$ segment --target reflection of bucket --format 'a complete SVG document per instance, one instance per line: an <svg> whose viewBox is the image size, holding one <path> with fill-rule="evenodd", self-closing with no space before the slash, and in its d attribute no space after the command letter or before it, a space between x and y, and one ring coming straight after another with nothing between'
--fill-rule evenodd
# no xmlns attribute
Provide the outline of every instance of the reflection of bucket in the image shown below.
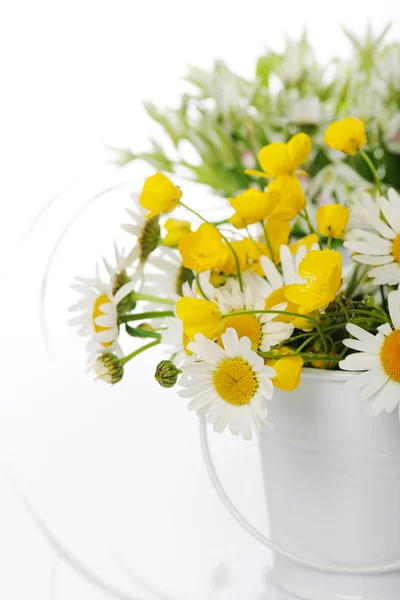
<svg viewBox="0 0 400 600"><path fill-rule="evenodd" d="M343 385L350 375L346 373L304 369L300 386L294 393L276 392L268 406L275 429L264 428L260 441L262 461L272 538L275 543L301 556L326 563L353 566L393 563L400 559L400 425L397 411L374 418L367 418L364 413L365 401L360 400L358 390L350 391ZM273 574L273 582L280 588L299 598L310 600L400 600L400 571L376 575L340 575L324 573L298 565L277 554Z"/></svg>

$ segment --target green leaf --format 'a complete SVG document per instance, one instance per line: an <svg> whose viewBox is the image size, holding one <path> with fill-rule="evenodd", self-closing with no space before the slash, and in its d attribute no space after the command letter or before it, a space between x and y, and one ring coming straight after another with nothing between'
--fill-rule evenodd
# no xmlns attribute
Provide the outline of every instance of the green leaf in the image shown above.
<svg viewBox="0 0 400 600"><path fill-rule="evenodd" d="M136 328L132 327L126 323L125 325L126 331L129 335L133 337L148 338L153 338L158 339L162 336L160 334L156 332L148 331L138 328Z"/></svg>
<svg viewBox="0 0 400 600"><path fill-rule="evenodd" d="M276 69L278 56L272 52L268 54L259 58L257 62L256 69L256 75L261 81L264 87L268 88L270 74Z"/></svg>

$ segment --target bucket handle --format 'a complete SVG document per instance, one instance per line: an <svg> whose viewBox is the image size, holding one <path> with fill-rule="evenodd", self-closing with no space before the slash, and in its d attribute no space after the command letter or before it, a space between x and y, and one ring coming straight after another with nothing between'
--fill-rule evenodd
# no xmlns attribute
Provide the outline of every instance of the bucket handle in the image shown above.
<svg viewBox="0 0 400 600"><path fill-rule="evenodd" d="M320 571L335 574L358 575L363 575L380 574L400 570L400 561L377 565L349 567L344 565L321 562L316 559L309 559L287 550L256 529L239 511L233 503L225 491L219 478L212 460L208 440L206 419L203 415L200 419L200 437L203 459L211 482L217 494L226 508L237 522L254 538L259 542L274 552L300 565Z"/></svg>

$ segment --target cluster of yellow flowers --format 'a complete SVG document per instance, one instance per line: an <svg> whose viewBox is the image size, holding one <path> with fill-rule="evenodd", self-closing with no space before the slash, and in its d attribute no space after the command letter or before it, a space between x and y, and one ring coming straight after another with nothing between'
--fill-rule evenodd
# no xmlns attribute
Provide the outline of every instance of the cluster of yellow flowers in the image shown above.
<svg viewBox="0 0 400 600"><path fill-rule="evenodd" d="M336 368L341 360L345 364L348 348L358 349L358 345L346 345L343 337L347 323L361 323L368 331L378 324L391 322L387 311L361 289L369 275L390 286L400 282L400 252L400 216L394 214L400 203L397 194L391 189L388 198L377 199L372 191L366 205L367 230L354 229L346 233L351 209L339 204L320 206L315 215L309 215L301 180L308 177L302 167L312 152L311 139L300 132L285 143L271 143L260 150L258 157L261 171L247 171L254 179L254 186L229 199L231 211L222 222L211 222L183 201L183 192L165 174L157 173L146 179L139 197L135 225L124 227L136 236L136 245L127 258L120 260L111 275L111 286L87 279L90 289L89 316L95 336L95 367L98 377L115 384L122 378L124 365L139 353L161 343L171 349L171 357L158 365L155 378L163 387L170 387L179 380L183 388L181 395L192 399L190 406L199 413L207 414L215 429L221 431L228 425L233 433L249 436L249 409L255 431L266 418L265 398L271 398L273 387L289 392L298 386L304 364L316 368ZM378 194L382 196L381 184L371 159L362 148L367 142L363 121L350 117L328 126L323 141L333 149L351 155L358 152L367 163L375 180ZM131 337L153 339L127 356L123 354L118 343L122 326ZM342 267L343 238L354 260L348 276ZM189 213L193 222L168 216L177 209ZM139 312L138 307L142 301L150 302L149 310ZM268 179L267 186L259 185L259 178ZM160 304L168 306L168 310L157 310ZM162 238L160 224L167 233ZM375 266L369 274L367 264ZM375 213L368 217L368 207ZM154 275L154 269L161 271L161 275Z"/></svg>

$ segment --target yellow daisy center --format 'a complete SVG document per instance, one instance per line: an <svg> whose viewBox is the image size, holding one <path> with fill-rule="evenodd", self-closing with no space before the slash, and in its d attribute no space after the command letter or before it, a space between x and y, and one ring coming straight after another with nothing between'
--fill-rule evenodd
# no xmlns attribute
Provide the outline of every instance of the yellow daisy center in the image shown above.
<svg viewBox="0 0 400 600"><path fill-rule="evenodd" d="M262 325L258 318L254 315L250 314L248 315L241 315L235 316L233 315L224 319L222 325L223 327L222 334L229 328L235 328L239 338L248 337L251 341L254 348L259 349L262 339Z"/></svg>
<svg viewBox="0 0 400 600"><path fill-rule="evenodd" d="M395 258L396 262L400 262L400 234L398 234L394 240L392 246L392 253Z"/></svg>
<svg viewBox="0 0 400 600"><path fill-rule="evenodd" d="M95 319L100 316L106 313L100 310L100 306L110 302L109 298L104 294L97 298L94 304L92 316L94 330L97 333L108 330L110 328L100 326L95 323ZM112 345L112 342L105 342L100 344L104 347L108 347Z"/></svg>
<svg viewBox="0 0 400 600"><path fill-rule="evenodd" d="M400 382L400 330L396 330L389 334L385 339L382 345L380 353L380 357L383 368L386 374L394 381Z"/></svg>
<svg viewBox="0 0 400 600"><path fill-rule="evenodd" d="M229 403L237 406L249 404L251 400L258 388L258 380L250 364L240 357L226 359L220 363L217 369L214 373L213 378L214 387L219 396L225 401Z"/></svg>

